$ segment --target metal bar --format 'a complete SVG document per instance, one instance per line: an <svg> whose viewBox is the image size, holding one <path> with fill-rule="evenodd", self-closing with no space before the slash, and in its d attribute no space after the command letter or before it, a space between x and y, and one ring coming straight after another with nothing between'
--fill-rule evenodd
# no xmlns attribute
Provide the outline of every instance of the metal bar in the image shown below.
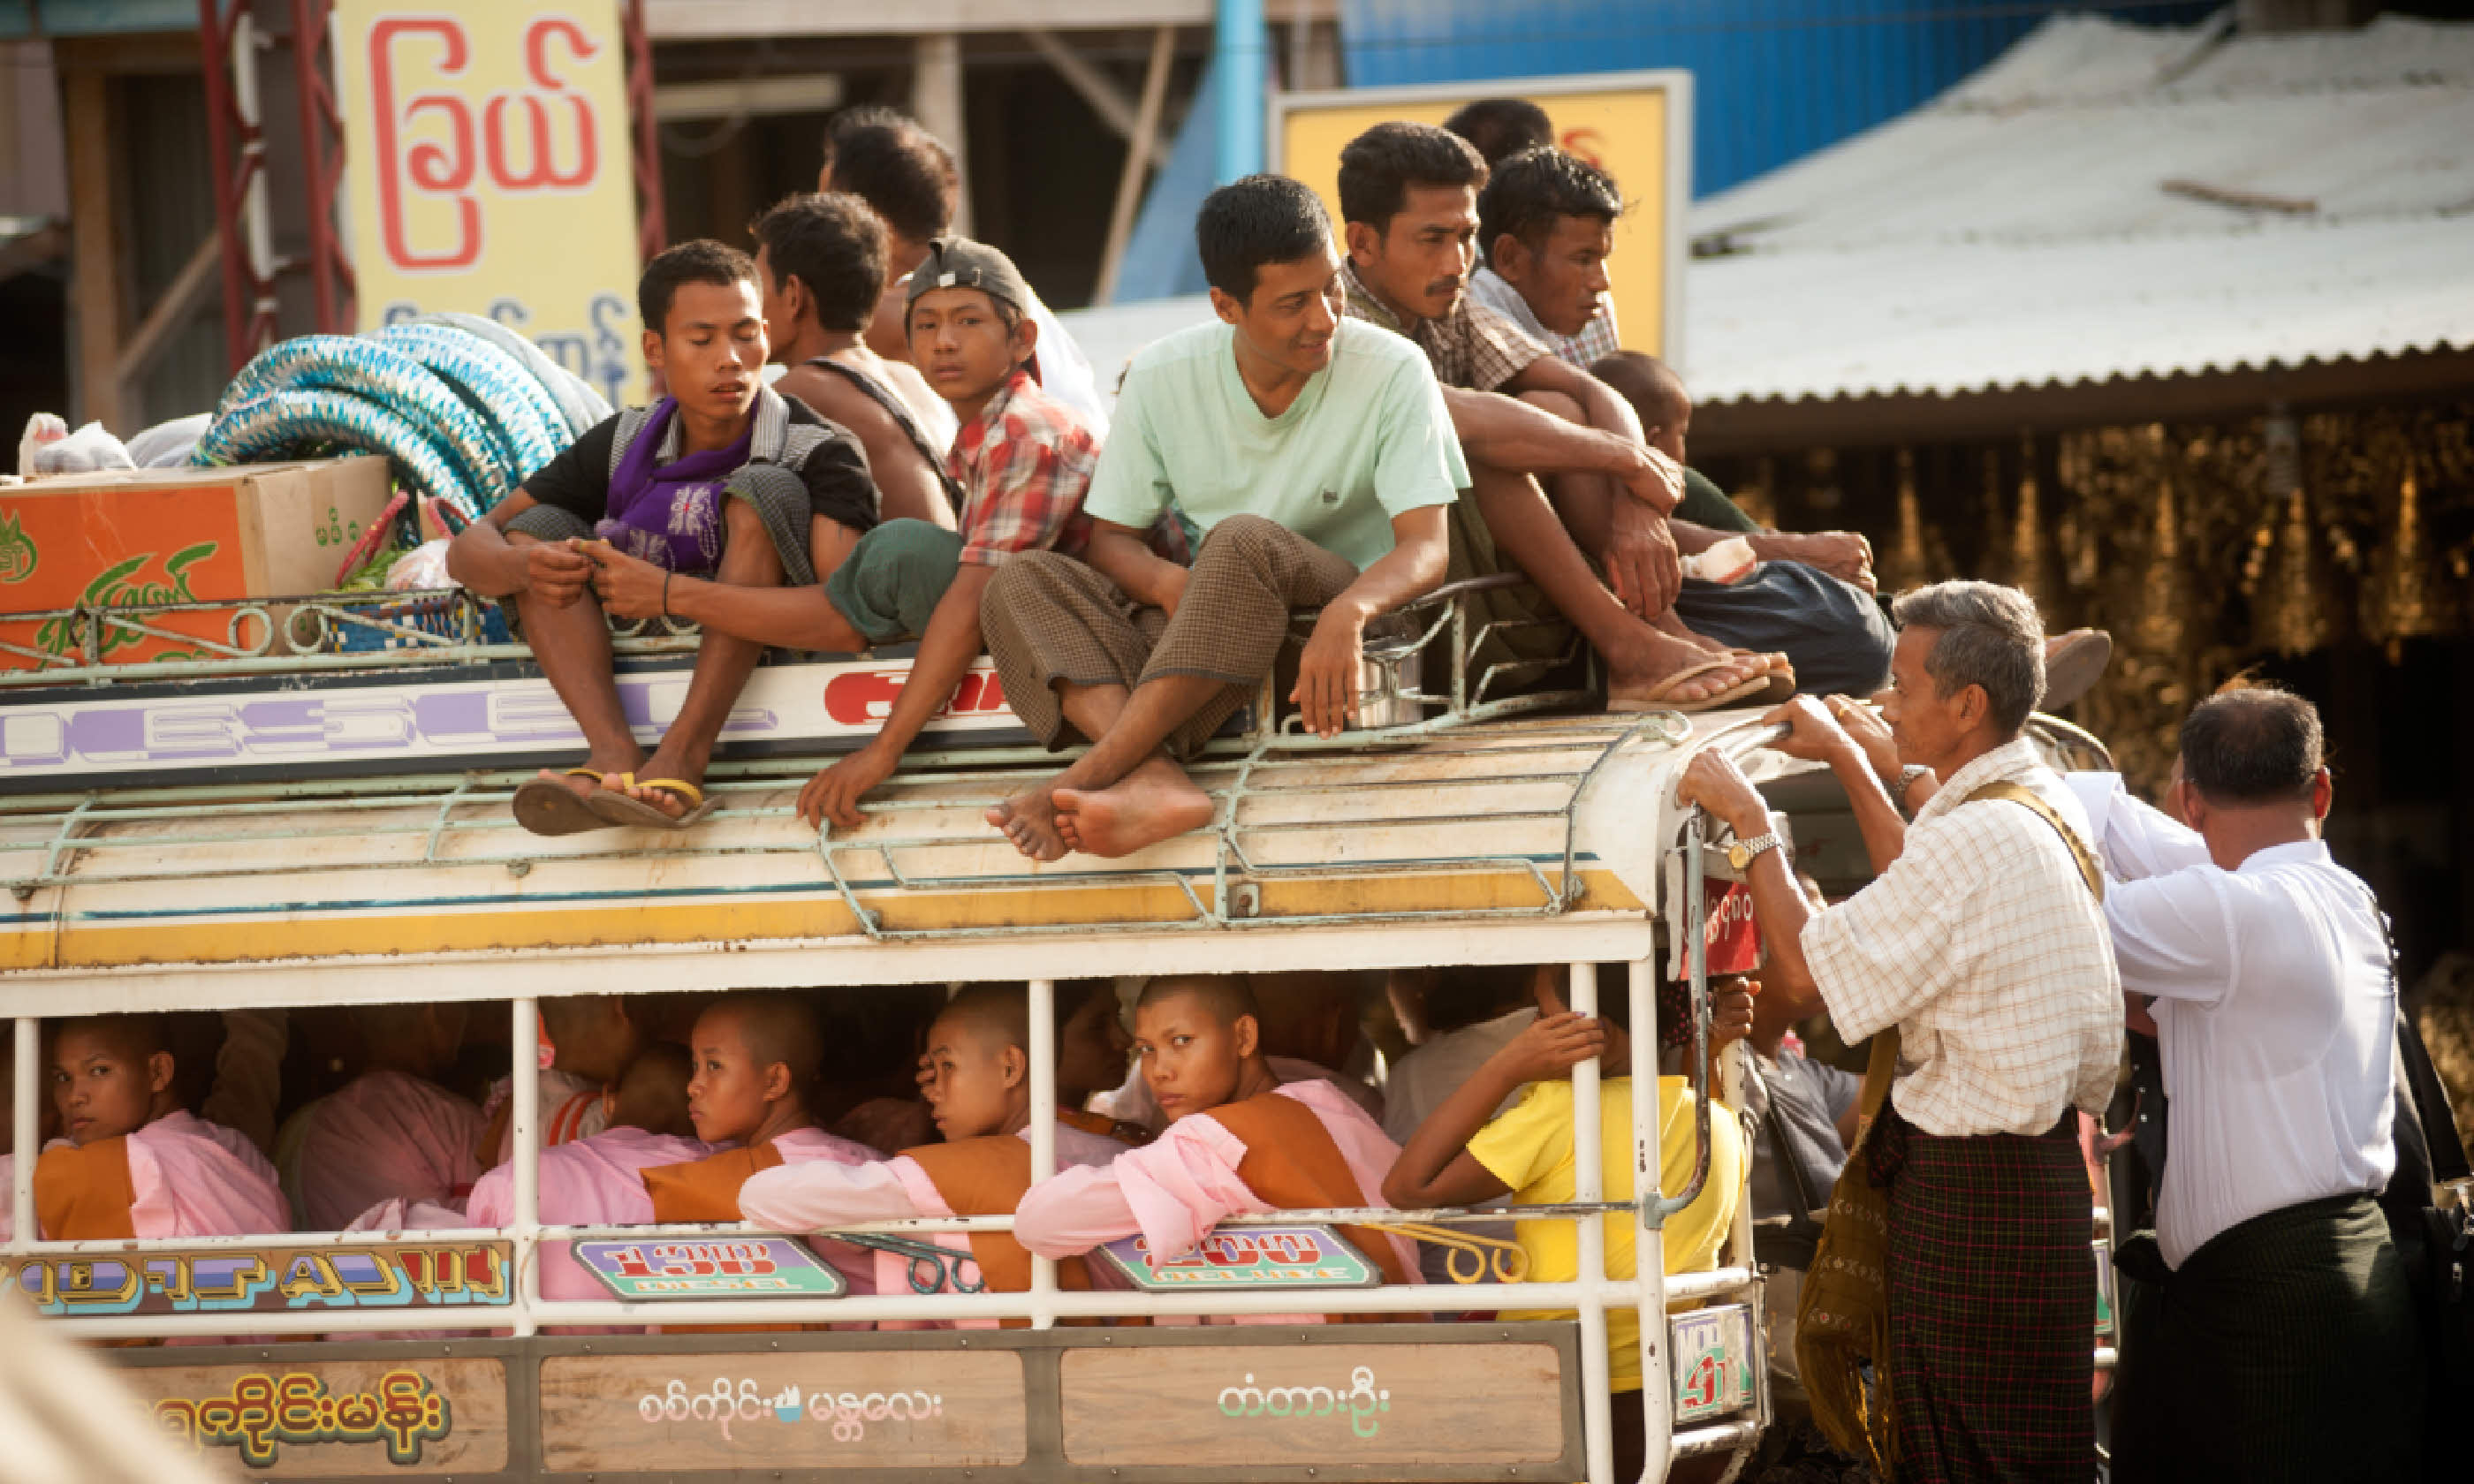
<svg viewBox="0 0 2474 1484"><path fill-rule="evenodd" d="M1641 1315L1663 1313L1685 1284L1667 1278L1664 1268L1661 1186L1663 1178L1661 1122L1656 1077L1637 1067L1632 1086L1632 1129L1636 1197L1638 1203L1634 1234L1636 1272ZM1670 1376L1667 1328L1662 1325L1642 1322L1637 1328L1646 1457L1658 1457L1666 1447L1672 1428L1672 1384L1651 1384L1654 1379ZM1628 965L1627 991L1637 1056L1655 1047L1657 962L1651 957Z"/></svg>
<svg viewBox="0 0 2474 1484"><path fill-rule="evenodd" d="M1587 1290L1580 1307L1585 1448L1589 1484L1613 1484L1612 1424L1608 1402L1611 1393L1611 1363L1605 1296L1605 1234L1602 1217L1577 1222L1578 1255L1577 1281ZM1574 1191L1576 1201L1598 1202L1605 1200L1602 1128L1600 1061L1593 1057L1572 1067ZM1595 1016L1598 1010L1594 964L1571 963L1566 1004L1583 1015Z"/></svg>
<svg viewBox="0 0 2474 1484"><path fill-rule="evenodd" d="M1708 994L1705 882L1703 862L1702 813L1697 807L1687 813L1685 827L1682 919L1670 923L1670 930L1682 935L1695 1032L1686 1074L1691 1082L1696 1104L1696 1167L1685 1189L1672 1197L1661 1197L1651 1209L1661 1226L1664 1218L1686 1208L1698 1198L1706 1183L1711 1161L1710 1113L1707 1083Z"/></svg>
<svg viewBox="0 0 2474 1484"><path fill-rule="evenodd" d="M537 1326L603 1325L756 1324L1030 1318L1033 1307L1030 1293L979 1293L643 1302L601 1301L541 1301L529 1306ZM249 1333L393 1332L415 1327L501 1328L520 1311L513 1304L439 1307L54 1318L63 1332L88 1336L174 1336ZM1097 1290L1057 1292L1049 1302L1056 1318L1293 1314L1304 1305L1342 1306L1354 1313L1430 1314L1437 1294L1429 1284L1404 1284L1347 1290L1174 1293ZM1580 1308L1590 1301L1629 1304L1637 1292L1631 1281L1523 1284L1520 1302L1545 1309ZM1593 1405L1604 1418L1603 1395Z"/></svg>
<svg viewBox="0 0 2474 1484"><path fill-rule="evenodd" d="M15 1250L38 1238L33 1193L33 1184L39 1140L39 1019L22 1016L13 1021L12 1110L11 1250Z"/></svg>
<svg viewBox="0 0 2474 1484"><path fill-rule="evenodd" d="M1030 1117L1031 1177L1034 1185L1056 1174L1055 1138L1057 1112L1055 1077L1056 1044L1054 980L1034 977L1027 983L1028 1048L1030 1063ZM1031 1268L1032 1328L1052 1328L1055 1318L1048 1305L1057 1291L1055 1260L1034 1253ZM1113 989L1105 986L1098 992L1113 993Z"/></svg>
<svg viewBox="0 0 2474 1484"><path fill-rule="evenodd" d="M506 1135L513 1166L515 1300L513 1330L519 1337L535 1333L535 1309L540 1301L539 1108L540 1026L537 1000L529 996L511 1001L511 1073L510 1116Z"/></svg>
<svg viewBox="0 0 2474 1484"><path fill-rule="evenodd" d="M438 859L438 845L448 826L452 810L467 797L472 788L473 778L470 775L441 801L428 834L424 852L424 862L436 863Z"/></svg>

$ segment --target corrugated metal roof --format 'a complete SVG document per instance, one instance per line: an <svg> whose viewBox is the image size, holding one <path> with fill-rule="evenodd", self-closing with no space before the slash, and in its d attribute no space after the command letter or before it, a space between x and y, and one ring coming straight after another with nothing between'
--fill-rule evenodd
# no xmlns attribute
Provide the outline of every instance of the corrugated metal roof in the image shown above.
<svg viewBox="0 0 2474 1484"><path fill-rule="evenodd" d="M2141 28L2089 16L2053 17L2008 54L1925 108L1695 206L1690 226L1705 251L1687 274L1688 375L1702 403L1992 390L2350 359L2474 345L2474 26L2386 16L2360 32L2233 36L2223 27Z"/></svg>

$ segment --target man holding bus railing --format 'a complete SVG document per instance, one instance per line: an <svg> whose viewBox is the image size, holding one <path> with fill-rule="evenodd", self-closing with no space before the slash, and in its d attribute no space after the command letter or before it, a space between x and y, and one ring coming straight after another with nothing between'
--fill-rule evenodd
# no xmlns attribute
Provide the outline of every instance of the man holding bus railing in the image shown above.
<svg viewBox="0 0 2474 1484"><path fill-rule="evenodd" d="M1855 1157L1886 1197L1886 1353L1873 1357L1887 1384L1889 1446L1902 1480L2085 1480L2094 1452L2090 1389L2096 1296L2090 1193L2074 1110L2103 1110L2122 1056L2122 995L2083 808L2021 733L2045 690L2045 637L2032 601L2014 588L1954 581L1908 592L1895 603L1894 686L1884 706L1901 768L1886 778L1831 712L1854 703L1801 699L1772 715L1791 727L1782 752L1829 763L1851 801L1877 879L1837 906L1815 910L1800 889L1761 797L1724 752L1706 750L1688 765L1678 797L1722 820L1736 836L1730 859L1751 881L1760 931L1773 955L1763 985L1803 1014L1826 1010L1848 1043L1895 1030L1901 1054L1888 1099ZM1926 775L1942 782L1907 821L1899 798ZM1807 1368L1821 1422L1822 1390Z"/></svg>

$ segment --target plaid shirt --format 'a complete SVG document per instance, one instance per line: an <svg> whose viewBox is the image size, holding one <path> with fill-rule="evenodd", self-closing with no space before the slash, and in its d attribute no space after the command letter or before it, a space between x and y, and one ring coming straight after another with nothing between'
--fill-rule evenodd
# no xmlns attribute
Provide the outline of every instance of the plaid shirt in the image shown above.
<svg viewBox="0 0 2474 1484"><path fill-rule="evenodd" d="M1945 1137L2044 1134L2072 1107L2100 1112L2111 1096L2122 1042L2122 993L2104 915L2065 845L2030 809L2000 799L1964 802L1973 790L1999 779L2022 783L2049 802L2087 840L2082 808L2026 741L2017 740L1989 752L1958 770L1917 813L1898 859L1868 887L1808 920L1800 943L1841 1039L1853 1044L1894 1023L1901 1027L1903 1070L1892 1090L1896 1109L1924 1133Z"/></svg>
<svg viewBox="0 0 2474 1484"><path fill-rule="evenodd" d="M961 563L995 566L1021 551L1051 549L1079 557L1087 546L1093 523L1081 507L1097 463L1102 442L1078 409L1048 393L1029 371L1018 370L991 397L975 419L961 427L947 457L946 473L964 490ZM1157 554L1181 565L1189 562L1186 541L1173 515L1164 515L1148 539Z"/></svg>
<svg viewBox="0 0 2474 1484"><path fill-rule="evenodd" d="M1508 318L1479 302L1465 291L1448 316L1407 323L1375 297L1359 276L1352 261L1344 261L1342 272L1349 315L1409 338L1426 352L1439 382L1478 391L1493 391L1538 361L1551 357L1554 352Z"/></svg>
<svg viewBox="0 0 2474 1484"><path fill-rule="evenodd" d="M959 525L964 543L960 562L995 566L1018 552L1052 548L1077 555L1087 542L1092 521L1080 509L1099 456L1100 442L1078 411L1045 392L1027 371L1017 370L984 405L979 417L960 427L947 457L946 471L965 491Z"/></svg>
<svg viewBox="0 0 2474 1484"><path fill-rule="evenodd" d="M1517 290L1490 267L1481 267L1470 279L1467 294L1479 304L1505 316L1568 364L1585 371L1620 348L1614 303L1611 297L1601 301L1600 312L1589 321L1578 335L1563 336L1544 326Z"/></svg>

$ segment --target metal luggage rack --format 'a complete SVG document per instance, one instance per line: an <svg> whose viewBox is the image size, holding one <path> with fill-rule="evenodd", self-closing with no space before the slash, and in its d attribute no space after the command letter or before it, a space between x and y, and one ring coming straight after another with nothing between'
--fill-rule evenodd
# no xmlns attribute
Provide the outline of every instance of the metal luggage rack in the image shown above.
<svg viewBox="0 0 2474 1484"><path fill-rule="evenodd" d="M0 631L37 626L35 644L0 636L0 653L31 663L31 669L0 669L0 689L154 681L348 672L529 659L532 651L521 641L491 642L486 632L494 602L457 588L328 592L248 599L160 601L0 613ZM1553 657L1494 662L1470 673L1480 647L1516 631L1561 629L1553 620L1483 620L1471 610L1477 595L1525 584L1516 574L1449 584L1387 615L1385 634L1368 645L1368 706L1392 714L1443 708L1427 725L1458 726L1542 709L1589 705L1593 694L1582 641L1570 634ZM692 655L701 637L693 624L658 619L609 619L615 649L620 655ZM1516 686L1582 664L1583 687L1508 695ZM1449 683L1439 691L1420 687L1421 659L1442 641ZM183 646L193 653L173 658L114 658L114 653L150 640ZM226 629L220 639L166 624L181 615L223 615ZM1256 716L1277 716L1268 682ZM1315 616L1309 610L1291 621L1300 639Z"/></svg>
<svg viewBox="0 0 2474 1484"><path fill-rule="evenodd" d="M0 669L0 688L360 671L530 658L531 651L521 642L492 643L484 636L491 601L454 588L336 592L257 598L77 606L65 609L0 613L0 629L34 624L53 631L50 639L32 645L0 637L0 653L34 662L32 669ZM692 653L698 640L694 629L656 620L612 620L615 646L621 655ZM113 658L113 652L150 639L184 646L198 653L168 658ZM224 615L227 625L221 640L164 624L165 619L185 614ZM424 607L434 609L435 629L405 621L404 613ZM384 647L348 651L344 646L350 639L374 640Z"/></svg>
<svg viewBox="0 0 2474 1484"><path fill-rule="evenodd" d="M1176 922L1136 920L1073 924L1084 932L1362 924L1556 917L1572 908L1586 891L1575 867L1578 802L1589 783L1621 748L1638 738L1681 744L1691 732L1680 712L1653 712L1635 717L1577 717L1563 723L1522 725L1483 749L1484 757L1511 762L1507 769L1449 778L1282 782L1331 754L1396 743L1395 731L1325 739L1287 730L1254 732L1226 785L1213 788L1207 775L1226 766L1226 754L1197 770L1198 779L1215 798L1208 901L1195 887L1201 871L1169 868L1109 874L1110 886L1169 886L1181 896L1192 916ZM1263 888L1273 884L1374 874L1391 877L1504 870L1526 876L1540 899L1523 906L1261 916ZM844 872L843 857L874 855L885 883L903 891L1017 891L1079 884L1074 876L1025 871L963 877L905 873L895 855L982 844L931 833L869 841L837 841L829 830L819 835L815 850L855 920L874 942L1028 935L1055 929L1039 925L907 930L888 928L859 893L870 881ZM1551 872L1534 853L1511 851L1334 864L1286 865L1260 861L1247 847L1249 838L1457 825L1500 826L1524 821L1548 823L1562 843ZM1407 797L1441 783L1457 787L1551 784L1564 790L1556 807L1463 813L1421 813L1410 808L1327 820L1251 824L1244 817L1249 803L1316 795ZM974 774L972 780L1002 785L987 795L861 805L862 813L982 810L1008 798L1005 783L1035 784L1054 774L1045 769ZM1543 766L1546 756L1568 755L1578 766ZM1433 735L1435 724L1429 723L1412 730Z"/></svg>

